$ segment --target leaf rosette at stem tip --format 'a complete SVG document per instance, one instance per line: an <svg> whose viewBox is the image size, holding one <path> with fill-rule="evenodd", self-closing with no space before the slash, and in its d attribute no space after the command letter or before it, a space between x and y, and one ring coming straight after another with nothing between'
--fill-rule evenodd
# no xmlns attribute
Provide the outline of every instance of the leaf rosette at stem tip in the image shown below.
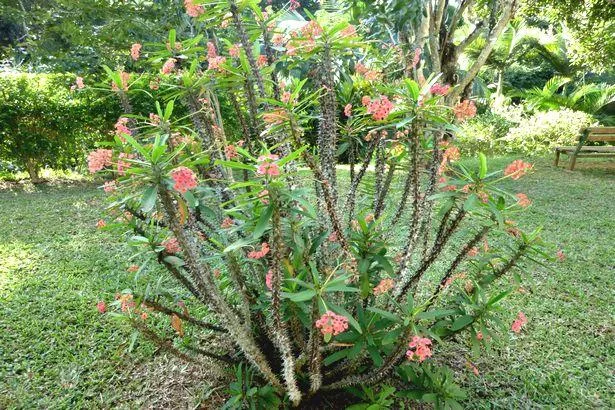
<svg viewBox="0 0 615 410"><path fill-rule="evenodd" d="M447 88L437 72L425 78L406 78L407 64L403 54L360 43L363 28L350 26L342 14L320 13L298 23L288 23L286 11L261 10L255 3L185 1L193 32L173 30L159 45L145 43L125 53L143 73L107 72L126 111L115 123L113 141L102 144L88 156L89 170L106 175L102 187L111 200L109 221L103 221L104 229L122 236L129 230L135 287L117 303L100 304L98 312L123 311L143 336L186 361L210 361L238 368L229 407L288 401L294 405L331 403L342 391L387 383L408 388L381 395L383 401L411 399L454 406L463 396L448 369L441 347L453 338L470 342L477 354L500 334L503 323L520 337L531 328L532 318L515 312L516 319L502 308L504 299L514 294L530 276L528 267L553 258L538 229L526 233L514 220L533 203L528 194L503 190L502 181L528 177L534 167L521 159L500 170L491 170L483 153L474 161L463 158L455 143L456 124L474 113L473 103L449 104L447 100L454 87ZM147 110L132 108L138 95L152 96Z"/></svg>

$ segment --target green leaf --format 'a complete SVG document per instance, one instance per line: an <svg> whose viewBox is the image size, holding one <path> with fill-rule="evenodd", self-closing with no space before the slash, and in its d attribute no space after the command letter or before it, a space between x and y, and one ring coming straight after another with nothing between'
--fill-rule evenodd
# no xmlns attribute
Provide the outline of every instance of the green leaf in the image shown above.
<svg viewBox="0 0 615 410"><path fill-rule="evenodd" d="M451 327L451 331L456 331L461 329L474 321L474 317L469 315L465 315L459 317L455 319Z"/></svg>
<svg viewBox="0 0 615 410"><path fill-rule="evenodd" d="M156 203L157 195L157 186L154 185L149 187L145 190L141 199L141 207L144 212L149 213L154 207Z"/></svg>
<svg viewBox="0 0 615 410"><path fill-rule="evenodd" d="M362 334L362 330L360 325L352 315L342 307L329 302L328 304L331 310L338 314L345 316L349 321L350 325L351 325L356 329L358 333Z"/></svg>
<svg viewBox="0 0 615 410"><path fill-rule="evenodd" d="M273 211L273 206L271 203L268 207L263 210L256 225L252 236L256 239L260 238L264 232L265 232L269 225L269 221L271 218Z"/></svg>
<svg viewBox="0 0 615 410"><path fill-rule="evenodd" d="M239 249L252 243L254 241L251 239L243 238L226 247L223 251L223 253L227 253L237 249Z"/></svg>
<svg viewBox="0 0 615 410"><path fill-rule="evenodd" d="M336 352L330 355L323 360L324 365L329 365L346 357L347 357L351 350L351 349L347 348Z"/></svg>
<svg viewBox="0 0 615 410"><path fill-rule="evenodd" d="M305 145L300 148L292 152L288 155L279 160L277 163L280 167L292 161L300 156L308 147L308 145Z"/></svg>
<svg viewBox="0 0 615 410"><path fill-rule="evenodd" d="M230 168L237 169L243 169L252 171L255 169L254 166L235 161L217 160L215 164L220 165Z"/></svg>
<svg viewBox="0 0 615 410"><path fill-rule="evenodd" d="M288 293L284 292L283 291L282 296L289 299L294 302L298 303L299 302L304 302L310 300L316 295L316 291L311 289L309 289L296 293Z"/></svg>
<svg viewBox="0 0 615 410"><path fill-rule="evenodd" d="M400 323L401 323L401 319L392 313L388 311L373 307L368 307L367 310L375 313L393 322Z"/></svg>
<svg viewBox="0 0 615 410"><path fill-rule="evenodd" d="M441 310L437 310L431 311L418 313L416 316L417 319L434 319L442 317L449 316L453 314L458 313L458 309L439 309Z"/></svg>
<svg viewBox="0 0 615 410"><path fill-rule="evenodd" d="M164 258L164 261L172 265L172 266L179 267L185 265L185 262L181 259L175 256L169 255Z"/></svg>
<svg viewBox="0 0 615 410"><path fill-rule="evenodd" d="M479 177L480 179L484 179L487 173L488 168L487 167L487 159L485 155L481 152L480 151L478 155L479 157L480 164L479 171Z"/></svg>

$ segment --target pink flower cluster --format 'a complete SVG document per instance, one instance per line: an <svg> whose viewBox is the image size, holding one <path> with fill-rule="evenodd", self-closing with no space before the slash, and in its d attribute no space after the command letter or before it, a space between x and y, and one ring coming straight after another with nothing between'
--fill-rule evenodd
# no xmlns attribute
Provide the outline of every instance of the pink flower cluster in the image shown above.
<svg viewBox="0 0 615 410"><path fill-rule="evenodd" d="M412 340L409 344L410 349L406 353L407 358L410 360L419 360L417 361L422 362L427 358L432 356L432 352L429 346L433 343L431 341L429 338L423 338L419 336L414 336Z"/></svg>
<svg viewBox="0 0 615 410"><path fill-rule="evenodd" d="M177 60L173 58L170 58L166 60L161 69L161 73L164 74L169 74L174 70L175 66L175 64Z"/></svg>
<svg viewBox="0 0 615 410"><path fill-rule="evenodd" d="M130 52L132 60L138 60L140 56L140 50L141 52L142 45L138 43L134 43L136 44L132 44Z"/></svg>
<svg viewBox="0 0 615 410"><path fill-rule="evenodd" d="M78 89L83 89L85 86L83 78L78 76L75 81L76 85Z"/></svg>
<svg viewBox="0 0 615 410"><path fill-rule="evenodd" d="M284 45L286 40L285 39L284 35L280 34L281 33L277 33L273 35L271 40L273 45L279 47Z"/></svg>
<svg viewBox="0 0 615 410"><path fill-rule="evenodd" d="M280 156L273 154L268 154L259 157L258 159L259 165L258 163L257 173L261 175L267 175L273 177L280 175L280 170L278 165L274 161L278 160Z"/></svg>
<svg viewBox="0 0 615 410"><path fill-rule="evenodd" d="M511 330L516 333L520 333L522 327L526 325L528 322L527 318L523 312L519 312L517 316L516 320L514 320L511 326Z"/></svg>
<svg viewBox="0 0 615 410"><path fill-rule="evenodd" d="M135 157L135 154L133 154L121 152L118 157L117 170L119 175L124 175L125 173L125 169L129 168L131 165L131 163L127 161L122 161L122 157L124 159L131 159Z"/></svg>
<svg viewBox="0 0 615 410"><path fill-rule="evenodd" d="M351 117L352 113L352 104L347 104L344 108L344 113L346 117Z"/></svg>
<svg viewBox="0 0 615 410"><path fill-rule="evenodd" d="M233 226L234 226L234 222L232 218L228 217L227 217L225 218L224 218L221 224L221 228L223 229L227 229Z"/></svg>
<svg viewBox="0 0 615 410"><path fill-rule="evenodd" d="M443 156L443 162L453 162L459 160L461 156L459 148L455 146L450 146L444 151Z"/></svg>
<svg viewBox="0 0 615 410"><path fill-rule="evenodd" d="M266 113L263 114L263 121L269 124L272 124L277 125L281 124L288 119L288 115L286 111L283 109L276 109L276 110Z"/></svg>
<svg viewBox="0 0 615 410"><path fill-rule="evenodd" d="M331 335L335 336L343 332L348 329L348 319L344 316L338 315L331 311L327 311L323 316L315 322L315 327L319 329L323 335Z"/></svg>
<svg viewBox="0 0 615 410"><path fill-rule="evenodd" d="M230 160L235 158L238 156L236 148L234 145L227 145L224 149L226 158Z"/></svg>
<svg viewBox="0 0 615 410"><path fill-rule="evenodd" d="M523 176L534 167L532 165L521 160L515 160L505 168L504 173L505 176L510 176L512 179L517 180Z"/></svg>
<svg viewBox="0 0 615 410"><path fill-rule="evenodd" d="M453 111L455 116L458 121L463 121L470 118L474 117L476 115L477 109L473 101L465 100L458 103L454 106Z"/></svg>
<svg viewBox="0 0 615 410"><path fill-rule="evenodd" d="M255 250L248 253L248 258L255 259L261 259L267 255L270 251L270 248L267 242L263 242L261 245L261 249L259 250Z"/></svg>
<svg viewBox="0 0 615 410"><path fill-rule="evenodd" d="M518 205L525 208L531 205L531 201L526 194L522 193L519 193L515 195L518 200Z"/></svg>
<svg viewBox="0 0 615 410"><path fill-rule="evenodd" d="M123 135L127 135L131 136L132 134L131 130L127 127L127 126L129 119L125 117L120 117L115 124L115 133L118 137L123 138Z"/></svg>
<svg viewBox="0 0 615 410"><path fill-rule="evenodd" d="M103 188L104 192L109 193L114 192L116 189L117 188L116 183L115 181L108 181L104 183Z"/></svg>
<svg viewBox="0 0 615 410"><path fill-rule="evenodd" d="M383 278L377 286L373 288L374 295L378 296L383 294L387 292L393 288L394 287L394 283L393 279L389 278Z"/></svg>
<svg viewBox="0 0 615 410"><path fill-rule="evenodd" d="M195 188L197 185L197 180L196 176L194 172L188 168L184 167L178 167L171 171L170 175L175 183L173 187L179 192L184 193L191 189Z"/></svg>
<svg viewBox="0 0 615 410"><path fill-rule="evenodd" d="M347 27L340 31L340 34L342 38L353 37L357 35L356 29L354 25L348 25Z"/></svg>
<svg viewBox="0 0 615 410"><path fill-rule="evenodd" d="M377 80L380 76L381 73L375 70L367 68L366 66L360 63L355 64L355 70L358 74L363 76L366 80L371 81Z"/></svg>
<svg viewBox="0 0 615 410"><path fill-rule="evenodd" d="M434 95L436 95L443 96L447 94L451 87L447 84L441 85L443 84L437 83L430 88L430 93Z"/></svg>
<svg viewBox="0 0 615 410"><path fill-rule="evenodd" d="M184 0L184 6L186 10L186 13L191 17L198 17L204 13L205 12L204 8L200 5L196 5L194 4L194 0Z"/></svg>
<svg viewBox="0 0 615 410"><path fill-rule="evenodd" d="M103 301L99 301L96 306L98 311L98 312L102 314L106 312L106 303Z"/></svg>
<svg viewBox="0 0 615 410"><path fill-rule="evenodd" d="M389 114L394 108L394 104L389 100L387 96L381 96L380 98L368 101L370 102L367 105L367 113L372 115L373 119L377 121L381 121L387 118Z"/></svg>
<svg viewBox="0 0 615 410"><path fill-rule="evenodd" d="M166 252L170 254L174 254L182 251L179 243L177 239L173 237L168 239L163 242L162 241L162 246L164 246Z"/></svg>
<svg viewBox="0 0 615 410"><path fill-rule="evenodd" d="M112 151L109 149L98 149L89 153L87 160L88 162L88 168L91 173L94 173L101 170L107 166L111 165L112 161Z"/></svg>
<svg viewBox="0 0 615 410"><path fill-rule="evenodd" d="M150 113L149 116L150 121L152 125L157 126L160 124L161 120L160 116L156 114L152 113Z"/></svg>
<svg viewBox="0 0 615 410"><path fill-rule="evenodd" d="M268 63L267 56L262 54L260 55L259 55L256 62L258 67L261 68L265 67Z"/></svg>
<svg viewBox="0 0 615 410"><path fill-rule="evenodd" d="M281 97L281 101L287 104L291 101L292 97L292 95L289 91L285 91Z"/></svg>
<svg viewBox="0 0 615 410"><path fill-rule="evenodd" d="M240 54L240 48L239 44L233 44L229 49L229 55L233 58L238 58Z"/></svg>

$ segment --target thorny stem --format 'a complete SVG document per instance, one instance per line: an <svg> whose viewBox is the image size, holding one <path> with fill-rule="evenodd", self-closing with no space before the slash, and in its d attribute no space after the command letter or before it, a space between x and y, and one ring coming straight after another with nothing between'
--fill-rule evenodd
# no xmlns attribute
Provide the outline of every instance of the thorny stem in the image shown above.
<svg viewBox="0 0 615 410"><path fill-rule="evenodd" d="M200 260L198 251L194 239L189 236L182 226L170 193L161 183L158 188L160 199L168 219L168 225L178 241L183 251L186 270L191 273L196 286L202 293L207 295L213 309L229 333L233 340L240 348L248 359L263 375L273 386L279 388L281 384L278 378L273 372L266 358L252 337L251 330L245 327L220 293L214 280L213 275L208 266L203 264Z"/></svg>
<svg viewBox="0 0 615 410"><path fill-rule="evenodd" d="M272 275L271 288L272 296L271 301L272 315L272 319L271 323L275 342L282 357L283 375L289 397L293 405L297 406L301 400L301 393L297 385L295 370L294 356L292 350L287 326L282 314L281 307L281 291L282 273L281 268L283 256L283 244L281 214L281 205L278 193L273 190L270 195L271 204L273 208L272 219L272 262L271 267Z"/></svg>

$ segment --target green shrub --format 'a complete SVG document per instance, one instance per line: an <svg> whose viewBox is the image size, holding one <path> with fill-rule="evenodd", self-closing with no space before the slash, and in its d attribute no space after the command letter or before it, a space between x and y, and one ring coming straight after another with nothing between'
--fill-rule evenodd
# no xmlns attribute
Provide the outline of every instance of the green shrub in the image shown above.
<svg viewBox="0 0 615 410"><path fill-rule="evenodd" d="M502 149L500 140L506 136L511 128L519 124L517 118L507 118L497 113L490 111L478 115L462 124L460 131L457 136L458 143L461 150L465 153L474 153L479 152L490 153L500 153Z"/></svg>
<svg viewBox="0 0 615 410"><path fill-rule="evenodd" d="M94 90L89 91L71 92L70 87L74 80L74 75L58 74L11 74L0 75L0 159L12 165L11 171L27 170L34 183L38 181L40 168L47 167L65 169L78 166L83 160L87 151L111 129L113 122L118 116L119 106L101 98Z"/></svg>
<svg viewBox="0 0 615 410"><path fill-rule="evenodd" d="M568 145L574 145L578 138L580 129L587 126L591 125L594 121L591 115L581 112L568 109L563 109L555 111L539 112L521 121L517 127L511 129L507 135L499 141L502 151L508 153L522 153L530 155L539 155L551 152L555 146Z"/></svg>

